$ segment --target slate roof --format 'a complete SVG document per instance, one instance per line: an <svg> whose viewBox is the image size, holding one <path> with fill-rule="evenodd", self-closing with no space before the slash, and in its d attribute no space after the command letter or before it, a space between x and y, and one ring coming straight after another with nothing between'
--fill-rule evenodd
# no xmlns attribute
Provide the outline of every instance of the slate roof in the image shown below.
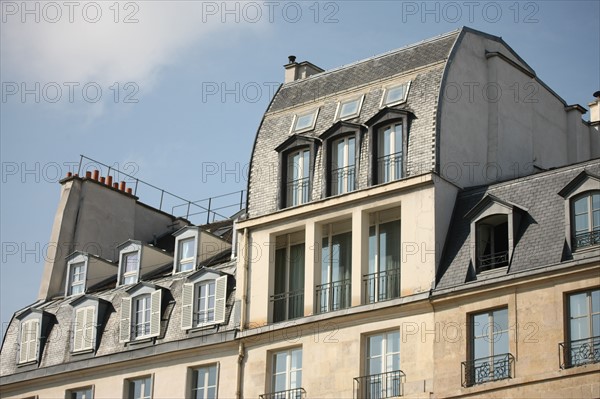
<svg viewBox="0 0 600 399"><path fill-rule="evenodd" d="M477 279L470 258L470 220L464 217L487 193L503 201L517 204L527 210L520 221L519 228L515 235L513 256L507 272L511 274L571 260L573 256L566 242L565 231L565 199L559 195L560 191L584 170L593 175L600 175L600 158L590 161L548 171L531 176L483 187L467 189L458 194L437 279L436 290L457 286ZM585 256L600 259L600 250L585 252Z"/></svg>

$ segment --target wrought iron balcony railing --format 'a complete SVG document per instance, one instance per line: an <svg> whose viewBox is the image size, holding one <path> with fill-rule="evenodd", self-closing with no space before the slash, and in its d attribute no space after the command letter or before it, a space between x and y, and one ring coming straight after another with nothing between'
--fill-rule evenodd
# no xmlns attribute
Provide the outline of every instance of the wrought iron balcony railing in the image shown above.
<svg viewBox="0 0 600 399"><path fill-rule="evenodd" d="M278 322L297 318L303 316L304 308L304 290L298 290L296 291L291 291L272 295L270 298L273 303L273 322Z"/></svg>
<svg viewBox="0 0 600 399"><path fill-rule="evenodd" d="M306 396L306 392L304 388L295 388L287 390L269 393L259 395L259 399L304 399Z"/></svg>
<svg viewBox="0 0 600 399"><path fill-rule="evenodd" d="M363 376L354 378L354 398L359 399L378 399L391 398L403 396L403 384L405 380L405 373L399 370L378 374Z"/></svg>
<svg viewBox="0 0 600 399"><path fill-rule="evenodd" d="M514 356L509 353L499 355L462 362L462 386L467 387L487 382L511 378L513 378L514 370Z"/></svg>
<svg viewBox="0 0 600 399"><path fill-rule="evenodd" d="M349 192L355 190L355 165L337 168L331 170L331 195L335 195Z"/></svg>
<svg viewBox="0 0 600 399"><path fill-rule="evenodd" d="M402 155L401 151L396 153L387 155L377 158L378 172L378 183L384 183L403 178L402 177Z"/></svg>
<svg viewBox="0 0 600 399"><path fill-rule="evenodd" d="M580 366L582 365L600 362L600 336L596 336L588 338L576 340L568 342L559 343L559 360L560 368L563 369Z"/></svg>
<svg viewBox="0 0 600 399"><path fill-rule="evenodd" d="M493 268L500 267L508 265L508 251L504 251L485 255L479 256L478 260L478 264L477 271L480 272L493 269Z"/></svg>
<svg viewBox="0 0 600 399"><path fill-rule="evenodd" d="M310 178L307 177L287 182L286 204L288 207L293 206L304 204L309 202L310 196Z"/></svg>
<svg viewBox="0 0 600 399"><path fill-rule="evenodd" d="M318 313L323 313L333 311L350 307L351 289L351 280L348 279L320 285L316 285L317 307Z"/></svg>
<svg viewBox="0 0 600 399"><path fill-rule="evenodd" d="M400 267L396 268L369 274L363 276L363 285L365 292L365 298L367 303L373 303L392 299L400 297Z"/></svg>
<svg viewBox="0 0 600 399"><path fill-rule="evenodd" d="M574 238L574 249L600 244L600 230L594 230L589 232L577 234Z"/></svg>

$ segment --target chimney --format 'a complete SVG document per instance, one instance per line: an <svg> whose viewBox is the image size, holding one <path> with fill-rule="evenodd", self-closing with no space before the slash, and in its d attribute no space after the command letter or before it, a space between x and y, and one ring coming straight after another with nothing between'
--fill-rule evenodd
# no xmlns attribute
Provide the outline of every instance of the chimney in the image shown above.
<svg viewBox="0 0 600 399"><path fill-rule="evenodd" d="M285 78L284 83L288 83L297 80L303 79L313 75L325 71L317 66L307 61L304 61L300 63L296 63L296 56L290 55L288 58L288 64L284 65L285 71Z"/></svg>
<svg viewBox="0 0 600 399"><path fill-rule="evenodd" d="M595 100L588 104L590 113L590 118L589 122L599 122L600 120L600 90L594 93Z"/></svg>

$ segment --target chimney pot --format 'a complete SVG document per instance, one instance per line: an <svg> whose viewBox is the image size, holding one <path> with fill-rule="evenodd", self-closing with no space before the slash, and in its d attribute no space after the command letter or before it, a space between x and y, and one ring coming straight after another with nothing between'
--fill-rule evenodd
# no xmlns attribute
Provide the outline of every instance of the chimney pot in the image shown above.
<svg viewBox="0 0 600 399"><path fill-rule="evenodd" d="M72 172L68 171L70 172L67 172L67 177L71 177L72 176Z"/></svg>
<svg viewBox="0 0 600 399"><path fill-rule="evenodd" d="M289 63L295 63L296 59L296 56L292 55L291 55L289 56L288 57Z"/></svg>
<svg viewBox="0 0 600 399"><path fill-rule="evenodd" d="M99 180L99 170L94 170L93 173L93 179L97 181Z"/></svg>
<svg viewBox="0 0 600 399"><path fill-rule="evenodd" d="M121 191L125 191L126 187L126 183L125 181L121 181L120 184L120 189Z"/></svg>
<svg viewBox="0 0 600 399"><path fill-rule="evenodd" d="M110 174L108 177L107 175L106 183L108 186L112 186L113 184L113 178Z"/></svg>
<svg viewBox="0 0 600 399"><path fill-rule="evenodd" d="M114 183L113 183L112 187L116 189L118 189L118 185L120 185L116 182Z"/></svg>
<svg viewBox="0 0 600 399"><path fill-rule="evenodd" d="M127 189L127 194L133 195L132 194L132 189L133 188L129 187Z"/></svg>
<svg viewBox="0 0 600 399"><path fill-rule="evenodd" d="M85 176L86 178L91 179L92 175L92 172L90 171L86 171Z"/></svg>
<svg viewBox="0 0 600 399"><path fill-rule="evenodd" d="M100 177L100 183L105 184L105 179L106 181L105 177Z"/></svg>
<svg viewBox="0 0 600 399"><path fill-rule="evenodd" d="M600 90L598 91L597 91L592 95L596 98L600 98Z"/></svg>

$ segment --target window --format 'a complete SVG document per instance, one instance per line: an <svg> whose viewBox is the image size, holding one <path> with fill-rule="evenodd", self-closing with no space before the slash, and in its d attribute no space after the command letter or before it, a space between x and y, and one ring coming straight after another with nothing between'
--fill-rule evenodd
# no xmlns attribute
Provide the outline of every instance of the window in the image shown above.
<svg viewBox="0 0 600 399"><path fill-rule="evenodd" d="M334 235L333 225L324 226L324 237L322 242L321 273L321 284L316 287L318 312L320 313L342 309L350 306L351 290L352 239L352 234L350 231Z"/></svg>
<svg viewBox="0 0 600 399"><path fill-rule="evenodd" d="M120 342L128 342L131 340L139 340L158 336L160 332L161 320L161 311L162 289L152 285L140 283L126 292L131 296L123 297L121 305L120 334Z"/></svg>
<svg viewBox="0 0 600 399"><path fill-rule="evenodd" d="M364 97L363 95L359 97L339 102L334 121L351 119L357 117L360 113Z"/></svg>
<svg viewBox="0 0 600 399"><path fill-rule="evenodd" d="M295 115L292 126L292 133L299 133L309 131L314 129L319 109L317 109L303 114Z"/></svg>
<svg viewBox="0 0 600 399"><path fill-rule="evenodd" d="M302 348L295 348L284 351L274 353L272 359L272 376L271 385L272 393L268 396L272 399L292 399L301 398L304 390L302 388Z"/></svg>
<svg viewBox="0 0 600 399"><path fill-rule="evenodd" d="M204 366L192 370L193 375L192 378L192 399L216 399L217 395L217 365Z"/></svg>
<svg viewBox="0 0 600 399"><path fill-rule="evenodd" d="M129 380L127 380L128 399L152 399L152 376L148 376Z"/></svg>
<svg viewBox="0 0 600 399"><path fill-rule="evenodd" d="M355 144L356 140L354 136L350 136L339 139L333 142L331 158L332 158L331 171L331 186L330 191L332 195L343 194L354 190L355 186Z"/></svg>
<svg viewBox="0 0 600 399"><path fill-rule="evenodd" d="M600 192L588 192L578 197L572 201L572 218L574 222L572 230L573 237L572 237L574 249L600 244Z"/></svg>
<svg viewBox="0 0 600 399"><path fill-rule="evenodd" d="M21 323L19 351L19 363L28 363L37 361L40 335L40 320L36 318L27 320Z"/></svg>
<svg viewBox="0 0 600 399"><path fill-rule="evenodd" d="M302 149L291 153L287 156L287 183L286 206L288 207L300 205L309 202L310 198L310 149Z"/></svg>
<svg viewBox="0 0 600 399"><path fill-rule="evenodd" d="M377 140L377 169L378 183L386 183L403 178L403 127L402 123L395 123L379 129Z"/></svg>
<svg viewBox="0 0 600 399"><path fill-rule="evenodd" d="M470 334L470 361L463 363L463 386L469 386L513 377L511 371L514 359L509 352L508 319L508 308L503 308L471 315L471 322L472 326Z"/></svg>
<svg viewBox="0 0 600 399"><path fill-rule="evenodd" d="M137 282L138 269L139 265L139 251L132 252L126 253L122 255L122 261L121 268L122 272L121 279L121 284L123 285L132 284Z"/></svg>
<svg viewBox="0 0 600 399"><path fill-rule="evenodd" d="M409 82L394 86L385 89L383 95L381 105L382 107L387 106L396 105L406 101L407 96L410 86L410 82Z"/></svg>
<svg viewBox="0 0 600 399"><path fill-rule="evenodd" d="M197 327L201 327L206 325L222 323L225 321L225 316L227 289L227 275L221 275L211 271L201 270L188 278L188 283L183 284L182 305L182 329L186 330Z"/></svg>
<svg viewBox="0 0 600 399"><path fill-rule="evenodd" d="M76 263L70 264L69 271L69 290L68 295L77 295L83 293L85 289L85 262Z"/></svg>
<svg viewBox="0 0 600 399"><path fill-rule="evenodd" d="M194 237L186 239L180 240L178 246L178 272L193 270L194 266L195 246L196 242Z"/></svg>
<svg viewBox="0 0 600 399"><path fill-rule="evenodd" d="M495 214L487 217L477 222L476 229L477 273L508 265L509 253L508 215L502 214Z"/></svg>
<svg viewBox="0 0 600 399"><path fill-rule="evenodd" d="M304 280L305 244L297 241L303 237L304 232L277 237L277 248L275 252L274 295L270 298L273 305L273 322L277 322L302 317L304 308Z"/></svg>
<svg viewBox="0 0 600 399"><path fill-rule="evenodd" d="M355 382L358 383L358 396L370 399L389 398L402 396L402 385L404 374L400 369L400 336L399 331L392 331L374 335L367 337L366 352L366 376L355 378Z"/></svg>
<svg viewBox="0 0 600 399"><path fill-rule="evenodd" d="M94 348L94 336L96 324L96 320L95 313L96 309L93 305L88 307L80 308L75 310L75 321L73 329L72 351L75 352L86 350L90 350Z"/></svg>
<svg viewBox="0 0 600 399"><path fill-rule="evenodd" d="M67 398L70 399L93 399L93 388L91 387L88 387L84 388L79 388L67 391Z"/></svg>
<svg viewBox="0 0 600 399"><path fill-rule="evenodd" d="M568 342L562 345L564 352L562 367L568 367L579 366L584 364L600 362L600 289L591 290L568 295Z"/></svg>
<svg viewBox="0 0 600 399"><path fill-rule="evenodd" d="M383 222L378 222L370 226L369 233L369 274L363 276L363 282L367 303L372 303L400 297L400 220Z"/></svg>

